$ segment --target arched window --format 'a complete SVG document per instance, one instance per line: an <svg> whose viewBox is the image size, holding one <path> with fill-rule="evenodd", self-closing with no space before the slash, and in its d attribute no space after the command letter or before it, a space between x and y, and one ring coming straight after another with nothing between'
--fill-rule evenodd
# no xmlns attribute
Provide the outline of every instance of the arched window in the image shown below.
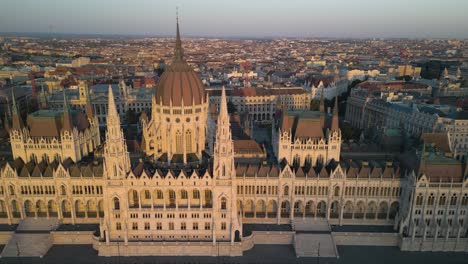
<svg viewBox="0 0 468 264"><path fill-rule="evenodd" d="M451 196L450 204L451 206L455 206L457 203L457 198L456 194L453 194L452 198Z"/></svg>
<svg viewBox="0 0 468 264"><path fill-rule="evenodd" d="M428 198L427 203L429 205L434 205L434 195L433 196L432 192Z"/></svg>
<svg viewBox="0 0 468 264"><path fill-rule="evenodd" d="M61 185L60 189L61 191L60 190L61 195L66 195L66 189L64 185Z"/></svg>
<svg viewBox="0 0 468 264"><path fill-rule="evenodd" d="M221 208L222 210L226 210L227 208L227 200L224 196L221 200Z"/></svg>
<svg viewBox="0 0 468 264"><path fill-rule="evenodd" d="M423 197L422 194L419 194L416 199L416 205L422 205L423 201Z"/></svg>
<svg viewBox="0 0 468 264"><path fill-rule="evenodd" d="M286 196L290 195L289 194L289 186L285 186L284 189L283 195Z"/></svg>
<svg viewBox="0 0 468 264"><path fill-rule="evenodd" d="M446 195L444 194L443 193L439 200L439 205L441 206L445 205L446 201Z"/></svg>
<svg viewBox="0 0 468 264"><path fill-rule="evenodd" d="M183 153L183 149L182 136L179 130L178 132L177 130L176 135L176 153L179 153L177 154Z"/></svg>
<svg viewBox="0 0 468 264"><path fill-rule="evenodd" d="M13 185L10 185L9 187L9 191L10 195L15 195L15 189Z"/></svg>
<svg viewBox="0 0 468 264"><path fill-rule="evenodd" d="M341 187L337 186L336 185L335 190L334 196L339 196L340 194L340 188Z"/></svg>
<svg viewBox="0 0 468 264"><path fill-rule="evenodd" d="M118 198L116 196L113 200L114 204L114 210L120 210L120 203Z"/></svg>
<svg viewBox="0 0 468 264"><path fill-rule="evenodd" d="M186 130L186 135L185 139L186 143L186 151L187 153L191 153L193 152L192 149L192 135L190 130L188 130L187 132Z"/></svg>

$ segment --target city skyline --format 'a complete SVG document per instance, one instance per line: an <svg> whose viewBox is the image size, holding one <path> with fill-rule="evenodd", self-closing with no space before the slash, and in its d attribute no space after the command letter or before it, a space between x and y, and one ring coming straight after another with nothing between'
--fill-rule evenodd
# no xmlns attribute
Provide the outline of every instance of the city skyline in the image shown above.
<svg viewBox="0 0 468 264"><path fill-rule="evenodd" d="M376 4L369 0L350 1L334 0L325 2L315 1L239 1L235 3L229 2L220 4L213 0L195 1L155 1L139 0L132 3L120 0L116 1L83 1L77 2L48 0L39 2L28 0L6 2L0 13L0 32L7 33L91 34L108 35L172 36L175 17L175 7L179 6L182 25L181 31L185 37L255 38L275 38L279 37L304 38L468 38L468 28L459 26L468 23L468 17L462 13L468 8L468 4L453 0L447 1L422 1L418 0L407 3L401 0Z"/></svg>

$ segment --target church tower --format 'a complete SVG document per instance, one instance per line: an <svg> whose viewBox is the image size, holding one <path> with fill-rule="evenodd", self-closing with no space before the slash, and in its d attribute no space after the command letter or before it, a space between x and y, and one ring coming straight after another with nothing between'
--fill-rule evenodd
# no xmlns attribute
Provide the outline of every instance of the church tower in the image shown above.
<svg viewBox="0 0 468 264"><path fill-rule="evenodd" d="M26 152L24 146L24 138L26 138L24 126L23 121L17 107L15 96L12 89L12 124L9 135L10 135L10 139L12 150L13 158L15 159L21 157L26 157Z"/></svg>
<svg viewBox="0 0 468 264"><path fill-rule="evenodd" d="M130 162L129 155L122 130L120 126L120 118L117 112L112 89L109 85L109 97L107 121L106 143L104 149L104 172L108 179L120 180L125 178L127 173L130 171Z"/></svg>
<svg viewBox="0 0 468 264"><path fill-rule="evenodd" d="M217 179L229 180L232 179L235 170L234 167L234 151L232 137L230 128L230 124L229 115L227 109L227 103L225 91L223 86L222 91L219 113L217 124L216 138L214 150L214 177Z"/></svg>
<svg viewBox="0 0 468 264"><path fill-rule="evenodd" d="M335 104L334 106L330 129L328 131L328 152L327 163L331 161L333 159L335 159L335 161L339 161L340 156L341 140L341 131L339 127L338 104L338 96L336 96L335 99Z"/></svg>
<svg viewBox="0 0 468 264"><path fill-rule="evenodd" d="M213 243L217 240L229 240L234 243L235 238L240 236L241 230L241 226L240 219L237 214L237 203L235 179L234 152L233 142L231 133L229 115L227 109L227 103L225 90L223 86L217 124L216 139L214 148L213 169L213 177L216 182L214 189L214 208L215 212L214 223Z"/></svg>

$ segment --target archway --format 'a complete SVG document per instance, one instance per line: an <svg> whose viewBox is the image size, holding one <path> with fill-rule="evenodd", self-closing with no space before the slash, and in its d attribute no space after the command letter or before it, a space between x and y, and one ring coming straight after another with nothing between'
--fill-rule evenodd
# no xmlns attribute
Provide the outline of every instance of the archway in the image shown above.
<svg viewBox="0 0 468 264"><path fill-rule="evenodd" d="M245 205L245 217L250 218L254 217L254 210L255 212L254 204L252 200L247 200L247 201Z"/></svg>
<svg viewBox="0 0 468 264"><path fill-rule="evenodd" d="M63 200L61 205L62 209L62 214L63 218L70 218L71 216L71 203L69 201L65 200Z"/></svg>
<svg viewBox="0 0 468 264"><path fill-rule="evenodd" d="M235 232L235 237L234 241L237 242L241 242L240 232L241 231L237 230Z"/></svg>
<svg viewBox="0 0 468 264"><path fill-rule="evenodd" d="M7 218L8 216L5 204L6 203L2 200L0 200L0 218Z"/></svg>
<svg viewBox="0 0 468 264"><path fill-rule="evenodd" d="M241 215L242 215L243 211L243 205L241 200L237 200L237 213Z"/></svg>
<svg viewBox="0 0 468 264"><path fill-rule="evenodd" d="M24 203L25 213L27 217L34 217L35 215L35 208L33 204L30 200L26 200Z"/></svg>
<svg viewBox="0 0 468 264"><path fill-rule="evenodd" d="M289 201L283 201L281 205L281 217L284 218L289 218L290 216L290 205Z"/></svg>
<svg viewBox="0 0 468 264"><path fill-rule="evenodd" d="M84 218L86 214L86 210L84 202L81 200L76 200L75 203L75 213L76 217L80 218Z"/></svg>
<svg viewBox="0 0 468 264"><path fill-rule="evenodd" d="M366 209L366 218L368 219L372 219L376 218L377 207L376 202L372 201L370 201Z"/></svg>
<svg viewBox="0 0 468 264"><path fill-rule="evenodd" d="M102 199L98 201L98 213L99 217L102 217L100 218L104 217L104 204L103 199Z"/></svg>
<svg viewBox="0 0 468 264"><path fill-rule="evenodd" d="M326 216L326 202L324 201L320 201L317 205L317 216L320 217L325 218Z"/></svg>
<svg viewBox="0 0 468 264"><path fill-rule="evenodd" d="M346 219L351 219L353 216L353 203L351 201L347 201L345 204L343 213L343 218Z"/></svg>
<svg viewBox="0 0 468 264"><path fill-rule="evenodd" d="M398 212L399 208L399 203L396 201L391 204L389 218L391 219L395 219L396 216Z"/></svg>
<svg viewBox="0 0 468 264"><path fill-rule="evenodd" d="M378 213L378 219L385 219L387 218L388 210L388 203L384 201L380 203Z"/></svg>
<svg viewBox="0 0 468 264"><path fill-rule="evenodd" d="M312 217L315 216L315 205L313 201L311 200L306 203L305 211L305 215L308 217Z"/></svg>
<svg viewBox="0 0 468 264"><path fill-rule="evenodd" d="M354 214L354 218L360 219L364 218L365 209L365 205L363 201L359 201L356 206Z"/></svg>
<svg viewBox="0 0 468 264"><path fill-rule="evenodd" d="M49 200L48 203L48 212L50 217L56 217L58 216L57 209L57 203L53 200Z"/></svg>
<svg viewBox="0 0 468 264"><path fill-rule="evenodd" d="M303 202L299 200L294 203L294 216L297 217L303 217L304 215L304 209Z"/></svg>
<svg viewBox="0 0 468 264"><path fill-rule="evenodd" d="M97 217L97 206L96 201L92 200L88 200L86 207L87 211L87 216L90 217Z"/></svg>
<svg viewBox="0 0 468 264"><path fill-rule="evenodd" d="M269 219L270 218L276 218L277 216L277 210L278 210L276 201L274 200L270 200L268 203L267 210Z"/></svg>
<svg viewBox="0 0 468 264"><path fill-rule="evenodd" d="M330 210L330 218L335 218L333 219L339 218L339 205L338 201L334 201L331 203Z"/></svg>
<svg viewBox="0 0 468 264"><path fill-rule="evenodd" d="M12 214L14 218L20 218L21 216L20 207L17 201L16 200L12 200L11 202Z"/></svg>
<svg viewBox="0 0 468 264"><path fill-rule="evenodd" d="M46 217L47 215L47 208L44 201L42 200L38 200L36 203L37 212L37 216L40 217Z"/></svg>
<svg viewBox="0 0 468 264"><path fill-rule="evenodd" d="M266 216L266 212L265 203L263 200L258 200L256 204L255 213L257 218L264 218Z"/></svg>

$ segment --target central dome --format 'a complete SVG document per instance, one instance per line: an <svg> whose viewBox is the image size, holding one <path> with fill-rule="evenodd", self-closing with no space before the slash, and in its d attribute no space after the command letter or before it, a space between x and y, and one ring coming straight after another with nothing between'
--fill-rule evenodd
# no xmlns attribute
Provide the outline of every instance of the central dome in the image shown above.
<svg viewBox="0 0 468 264"><path fill-rule="evenodd" d="M177 24L177 29L176 44L174 52L174 59L172 63L161 76L156 86L156 90L154 95L156 103L168 106L172 103L172 106L181 107L179 106L199 105L205 102L205 88L200 78L186 62L183 58L183 51L180 36L178 22Z"/></svg>

